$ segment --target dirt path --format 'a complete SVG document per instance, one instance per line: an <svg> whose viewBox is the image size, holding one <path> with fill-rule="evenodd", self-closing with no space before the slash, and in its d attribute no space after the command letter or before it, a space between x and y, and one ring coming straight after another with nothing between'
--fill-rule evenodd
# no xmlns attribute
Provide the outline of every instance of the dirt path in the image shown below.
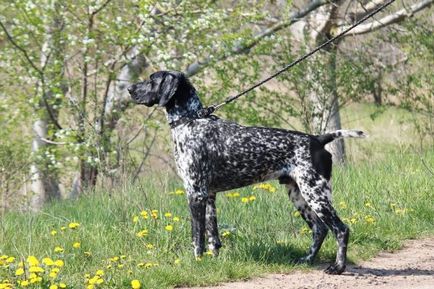
<svg viewBox="0 0 434 289"><path fill-rule="evenodd" d="M273 274L265 277L252 279L248 281L228 283L213 287L202 287L208 289L315 289L341 289L345 288L358 289L399 289L403 288L430 289L434 289L434 238L429 239L415 240L408 241L402 250L392 253L381 253L372 260L356 265L349 265L346 272L340 276L332 276L324 274L322 271L316 270L309 272L304 272L298 271L288 275L280 274Z"/></svg>

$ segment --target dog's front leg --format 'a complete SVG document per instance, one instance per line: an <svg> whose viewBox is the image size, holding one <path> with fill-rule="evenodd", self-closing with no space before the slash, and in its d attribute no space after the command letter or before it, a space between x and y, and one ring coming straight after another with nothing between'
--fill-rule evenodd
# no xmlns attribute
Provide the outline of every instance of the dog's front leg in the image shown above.
<svg viewBox="0 0 434 289"><path fill-rule="evenodd" d="M200 257L203 255L205 243L205 231L206 209L206 205L208 197L206 190L193 190L191 191L187 190L188 195L188 199L190 210L191 216L192 238L193 243L194 247L194 254L196 258Z"/></svg>

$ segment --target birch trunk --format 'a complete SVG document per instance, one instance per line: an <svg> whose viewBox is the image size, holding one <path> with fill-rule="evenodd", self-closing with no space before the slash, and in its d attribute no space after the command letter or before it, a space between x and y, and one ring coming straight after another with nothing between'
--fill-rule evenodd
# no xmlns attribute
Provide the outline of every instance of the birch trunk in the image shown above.
<svg viewBox="0 0 434 289"><path fill-rule="evenodd" d="M44 158L44 152L48 151L50 144L43 140L48 138L48 131L53 117L57 117L58 112L48 103L53 96L50 90L52 85L59 87L63 90L66 88L62 87L63 71L63 67L55 64L58 61L63 64L63 43L61 40L61 32L63 25L63 20L59 12L60 6L58 2L52 2L53 13L53 20L47 27L47 34L41 52L41 67L45 67L48 72L44 74L40 80L42 84L47 83L49 86L41 85L41 98L39 108L35 113L40 117L34 121L33 126L34 136L32 142L32 152L33 156L41 156ZM54 171L48 167L48 161L44 159L43 161L37 161L32 164L30 168L31 180L31 194L29 197L29 208L33 211L38 211L49 200L61 197L57 175ZM49 115L48 109L51 110Z"/></svg>

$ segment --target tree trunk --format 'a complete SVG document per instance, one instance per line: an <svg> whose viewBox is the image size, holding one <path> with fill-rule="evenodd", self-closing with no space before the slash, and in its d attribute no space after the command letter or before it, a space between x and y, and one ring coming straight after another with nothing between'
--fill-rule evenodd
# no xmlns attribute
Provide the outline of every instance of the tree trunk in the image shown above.
<svg viewBox="0 0 434 289"><path fill-rule="evenodd" d="M56 177L52 175L47 167L46 162L44 161L40 163L33 163L30 168L31 178L31 194L29 202L30 209L33 211L39 211L46 202L51 199L60 197L60 192L58 183ZM42 139L47 139L48 123L46 119L38 119L33 123L34 137L32 143L32 154L39 154L45 151L48 145Z"/></svg>
<svg viewBox="0 0 434 289"><path fill-rule="evenodd" d="M322 134L328 131L336 130L341 128L336 78L336 62L337 44L335 43L318 52L310 58L310 64L307 70L306 77L310 84L310 90L308 94L312 119L310 121L310 129L313 134ZM294 26L292 30L293 36L298 40L308 44L310 50L326 41L331 37L331 31L335 24L339 7L343 1L334 1L334 3L325 5L317 9L308 16L306 20ZM345 160L345 152L343 140L338 140L328 144L327 149L333 154L333 160L337 163L343 163Z"/></svg>
<svg viewBox="0 0 434 289"><path fill-rule="evenodd" d="M54 198L60 198L60 191L56 173L53 164L50 169L46 156L43 154L49 151L50 144L43 140L48 138L48 131L50 124L54 121L53 117L57 118L58 111L54 109L50 102L53 97L52 89L58 91L65 91L66 89L63 84L63 65L59 65L57 62L64 63L63 49L64 43L62 39L63 20L58 12L61 8L59 2L52 2L53 15L53 20L47 27L47 32L41 53L41 67L45 67L46 73L42 75L41 84L41 98L39 106L35 114L39 116L33 124L34 137L32 143L32 154L35 156L41 156L43 161L36 161L30 166L32 195L30 195L29 204L31 210L36 211L40 210L45 202Z"/></svg>

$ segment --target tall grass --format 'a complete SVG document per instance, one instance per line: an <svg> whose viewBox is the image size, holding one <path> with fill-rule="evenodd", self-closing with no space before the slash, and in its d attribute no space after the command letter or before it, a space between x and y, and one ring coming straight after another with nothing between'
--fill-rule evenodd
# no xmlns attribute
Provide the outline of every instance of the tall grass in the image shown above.
<svg viewBox="0 0 434 289"><path fill-rule="evenodd" d="M138 184L125 186L117 191L100 191L82 196L78 199L50 204L39 214L9 212L0 221L0 255L14 256L17 260L7 263L6 257L0 258L0 280L8 280L15 284L17 280L30 279L29 272L19 276L15 276L20 261L32 254L40 260L44 257L63 260L65 264L54 279L48 276L53 266L39 265L46 271L38 274L44 279L28 286L42 286L46 289L52 284L63 282L70 288L86 288L98 269L104 270L104 275L100 276L102 284L94 284L94 288L129 288L131 280L138 279L144 288L164 288L182 285L201 285L249 277L267 272L288 272L296 268L307 268L291 263L294 259L303 255L311 242L310 232L289 201L285 189L276 183L265 189L249 187L238 191L239 196L233 192L220 194L217 199L219 224L224 246L218 259L205 255L200 261L192 258L189 215L186 198L179 189L181 184L168 177L161 177L157 180L149 178ZM333 178L334 204L340 215L351 228L349 258L353 263L367 258L379 251L399 248L403 240L433 234L434 230L434 187L433 177L424 166L420 158L429 166L434 167L434 151L430 149L421 155L405 154L391 154L381 161L372 161L335 168ZM329 234L316 264L333 261L336 250L335 239ZM72 222L80 223L79 227L73 230L67 226ZM137 233L145 229L149 230L146 236L138 237ZM158 210L158 218L152 217L152 210ZM80 248L74 248L72 243L80 243ZM278 191L271 192L274 185Z"/></svg>

